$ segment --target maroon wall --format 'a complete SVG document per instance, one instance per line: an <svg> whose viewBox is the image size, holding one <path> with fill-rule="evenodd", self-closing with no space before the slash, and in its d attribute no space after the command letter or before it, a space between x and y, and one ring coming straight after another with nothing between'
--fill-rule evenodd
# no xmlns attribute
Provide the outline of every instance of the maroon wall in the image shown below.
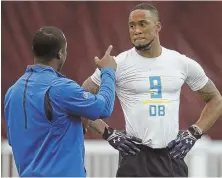
<svg viewBox="0 0 222 178"><path fill-rule="evenodd" d="M42 26L51 25L61 28L67 37L68 45L68 58L63 71L66 76L75 80L81 84L86 78L92 74L95 69L93 59L95 55L101 56L110 43L114 46L113 55L116 55L122 51L131 47L128 31L128 16L130 11L138 2L40 2L27 2L2 2L2 87L2 110L3 106L4 95L7 90L23 73L28 64L32 64L33 60L31 52L31 42L33 34ZM215 83L222 93L222 38L221 34L222 30L222 25L221 21L222 13L222 2L152 2L159 10L160 15L163 28L160 35L162 44L165 47L177 50L198 61L203 67L208 75ZM182 91L181 99L180 122L182 128L186 128L197 120L204 104L189 88L185 86ZM118 101L116 101L115 110L112 116L107 122L112 126L118 128L124 128L124 121L121 109ZM222 139L222 121L221 117L209 132L210 137L217 139ZM98 138L94 134L88 133L87 138ZM3 136L5 135L3 122L2 127Z"/></svg>

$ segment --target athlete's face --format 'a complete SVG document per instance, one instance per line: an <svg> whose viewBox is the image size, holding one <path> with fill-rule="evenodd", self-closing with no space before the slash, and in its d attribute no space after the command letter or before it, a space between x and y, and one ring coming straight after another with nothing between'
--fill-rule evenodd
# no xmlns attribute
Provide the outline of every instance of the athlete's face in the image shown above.
<svg viewBox="0 0 222 178"><path fill-rule="evenodd" d="M146 45L155 38L157 37L157 35L161 28L161 26L160 22L157 21L157 19L150 11L146 10L139 10L139 9L131 12L129 18L129 30L131 41L134 46L139 48L144 46L148 46Z"/></svg>

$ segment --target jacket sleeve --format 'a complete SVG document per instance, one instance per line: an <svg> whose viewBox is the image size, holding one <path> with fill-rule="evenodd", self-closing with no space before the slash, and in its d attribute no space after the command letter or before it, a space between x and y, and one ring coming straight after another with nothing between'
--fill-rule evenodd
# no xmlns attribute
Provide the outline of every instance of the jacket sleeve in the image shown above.
<svg viewBox="0 0 222 178"><path fill-rule="evenodd" d="M99 91L97 95L94 95L88 92L77 84L77 83L71 80L67 80L61 85L57 91L56 96L56 102L59 103L59 107L65 112L69 114L82 116L83 117L93 120L95 120L99 118L103 118L108 117L110 116L113 110L115 98L115 73L113 69L105 68L101 70L101 85Z"/></svg>

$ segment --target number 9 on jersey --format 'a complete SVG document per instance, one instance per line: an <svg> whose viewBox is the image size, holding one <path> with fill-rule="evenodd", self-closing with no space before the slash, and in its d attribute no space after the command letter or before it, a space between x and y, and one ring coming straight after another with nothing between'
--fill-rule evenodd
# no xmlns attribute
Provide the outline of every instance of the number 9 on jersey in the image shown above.
<svg viewBox="0 0 222 178"><path fill-rule="evenodd" d="M153 92L154 89L156 91L151 93L151 98L155 99L162 98L162 91L161 80L160 76L150 76L149 78L150 84L150 88ZM160 104L155 105L151 104L149 110L150 116L165 116L165 106Z"/></svg>

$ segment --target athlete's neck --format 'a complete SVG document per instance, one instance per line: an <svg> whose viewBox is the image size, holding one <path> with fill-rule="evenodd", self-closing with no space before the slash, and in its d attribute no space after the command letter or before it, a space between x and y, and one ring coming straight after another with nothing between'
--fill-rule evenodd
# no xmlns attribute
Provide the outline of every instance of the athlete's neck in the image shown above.
<svg viewBox="0 0 222 178"><path fill-rule="evenodd" d="M146 50L136 50L138 54L144 57L151 58L155 58L160 56L162 52L162 48L160 44L160 41L157 39L153 41L150 48Z"/></svg>

